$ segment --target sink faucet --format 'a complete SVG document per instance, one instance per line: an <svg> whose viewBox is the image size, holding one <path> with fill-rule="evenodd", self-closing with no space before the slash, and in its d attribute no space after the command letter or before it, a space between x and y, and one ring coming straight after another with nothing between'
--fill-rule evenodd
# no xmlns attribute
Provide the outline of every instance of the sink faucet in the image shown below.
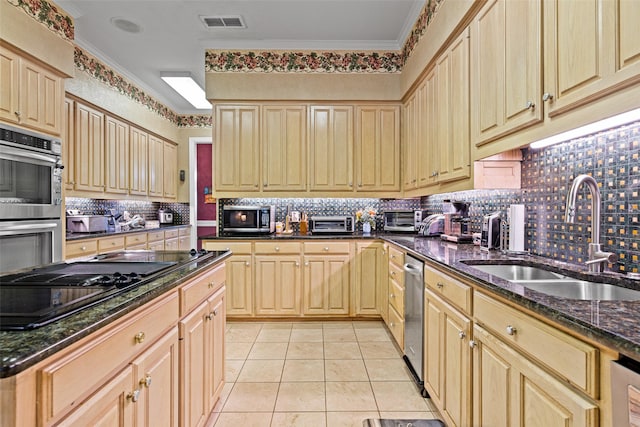
<svg viewBox="0 0 640 427"><path fill-rule="evenodd" d="M576 201L579 188L584 184L589 190L591 194L591 242L588 248L588 261L586 261L590 272L600 272L604 271L604 267L607 262L612 263L616 262L618 258L614 253L602 251L600 243L600 218L601 196L596 180L591 176L582 174L576 177L574 180L567 196L565 218L565 223L574 223L575 219Z"/></svg>

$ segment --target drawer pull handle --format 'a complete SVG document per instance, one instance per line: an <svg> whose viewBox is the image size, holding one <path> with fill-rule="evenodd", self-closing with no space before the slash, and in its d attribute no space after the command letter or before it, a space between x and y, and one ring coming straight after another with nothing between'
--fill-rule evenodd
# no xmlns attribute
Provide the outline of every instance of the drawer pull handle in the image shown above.
<svg viewBox="0 0 640 427"><path fill-rule="evenodd" d="M209 282L208 285L209 288L213 288L215 286L214 282Z"/></svg>
<svg viewBox="0 0 640 427"><path fill-rule="evenodd" d="M246 265L247 267L251 265L250 264L247 260L245 263L245 267Z"/></svg>
<svg viewBox="0 0 640 427"><path fill-rule="evenodd" d="M139 333L135 335L134 340L135 338L135 342L139 344L144 342L145 338L145 333L143 332L139 332Z"/></svg>
<svg viewBox="0 0 640 427"><path fill-rule="evenodd" d="M324 250L325 251L329 251L329 247L324 247L323 251Z"/></svg>
<svg viewBox="0 0 640 427"><path fill-rule="evenodd" d="M392 328L396 325L392 322L390 322L389 326Z"/></svg>
<svg viewBox="0 0 640 427"><path fill-rule="evenodd" d="M81 249L83 251L87 250L86 249L86 246L82 246Z"/></svg>
<svg viewBox="0 0 640 427"><path fill-rule="evenodd" d="M517 333L517 329L514 327L510 325L509 324L506 328L506 333L511 336L515 335Z"/></svg>
<svg viewBox="0 0 640 427"><path fill-rule="evenodd" d="M216 308L213 312L213 315L216 316L218 315L218 311Z"/></svg>
<svg viewBox="0 0 640 427"><path fill-rule="evenodd" d="M152 380L150 375L148 374L146 374L144 378L142 378L139 382L140 385L145 387L148 388L151 386Z"/></svg>
<svg viewBox="0 0 640 427"><path fill-rule="evenodd" d="M440 289L442 289L444 287L444 283L440 282L439 283L438 281L436 286Z"/></svg>
<svg viewBox="0 0 640 427"><path fill-rule="evenodd" d="M469 347L471 348L475 348L476 346L476 342L472 340L470 341L469 342Z"/></svg>
<svg viewBox="0 0 640 427"><path fill-rule="evenodd" d="M127 394L127 399L132 401L133 402L137 402L139 398L140 390L138 389L135 390Z"/></svg>
<svg viewBox="0 0 640 427"><path fill-rule="evenodd" d="M395 295L394 294L390 294L390 298L395 298Z"/></svg>
<svg viewBox="0 0 640 427"><path fill-rule="evenodd" d="M280 248L279 247L275 247L275 251L278 252L280 251Z"/></svg>
<svg viewBox="0 0 640 427"><path fill-rule="evenodd" d="M527 109L529 109L533 110L535 108L535 104L531 101L527 101L526 106Z"/></svg>
<svg viewBox="0 0 640 427"><path fill-rule="evenodd" d="M213 318L213 312L210 313L204 317L208 320L212 320Z"/></svg>
<svg viewBox="0 0 640 427"><path fill-rule="evenodd" d="M464 339L466 336L465 332L463 331L459 331L459 335L458 333L460 339Z"/></svg>

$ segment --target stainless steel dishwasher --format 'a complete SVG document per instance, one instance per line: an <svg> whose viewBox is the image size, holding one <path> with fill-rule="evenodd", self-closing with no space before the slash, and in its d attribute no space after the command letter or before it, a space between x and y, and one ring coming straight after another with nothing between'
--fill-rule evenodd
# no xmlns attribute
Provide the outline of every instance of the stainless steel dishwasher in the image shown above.
<svg viewBox="0 0 640 427"><path fill-rule="evenodd" d="M424 262L410 255L405 256L404 273L405 294L404 303L405 316L404 327L404 359L414 377L422 396L429 397L424 387L423 377L424 315Z"/></svg>

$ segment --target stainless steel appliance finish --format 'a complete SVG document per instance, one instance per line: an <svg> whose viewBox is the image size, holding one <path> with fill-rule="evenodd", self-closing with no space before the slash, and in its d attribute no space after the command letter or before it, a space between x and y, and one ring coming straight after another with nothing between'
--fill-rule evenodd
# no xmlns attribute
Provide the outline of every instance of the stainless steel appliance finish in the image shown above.
<svg viewBox="0 0 640 427"><path fill-rule="evenodd" d="M0 220L42 219L61 218L62 210L62 185L61 142L54 138L2 124L0 128Z"/></svg>
<svg viewBox="0 0 640 427"><path fill-rule="evenodd" d="M405 278L405 293L404 306L405 312L404 335L404 359L413 375L422 395L427 398L427 393L424 388L423 363L424 333L424 262L410 255L406 255L404 268Z"/></svg>
<svg viewBox="0 0 640 427"><path fill-rule="evenodd" d="M640 363L634 360L622 357L622 360L611 362L611 386L612 420L611 425L618 427L628 427L640 425Z"/></svg>
<svg viewBox="0 0 640 427"><path fill-rule="evenodd" d="M417 229L417 234L424 236L438 236L444 233L444 228L445 216L441 214L434 214L425 218L420 224Z"/></svg>
<svg viewBox="0 0 640 427"><path fill-rule="evenodd" d="M86 233L105 232L108 228L108 217L103 215L66 215L66 227L68 232L75 233Z"/></svg>
<svg viewBox="0 0 640 427"><path fill-rule="evenodd" d="M222 233L227 234L252 234L273 233L275 230L275 206L224 206L222 214L223 216Z"/></svg>
<svg viewBox="0 0 640 427"><path fill-rule="evenodd" d="M481 248L486 250L499 248L500 240L499 238L500 234L501 212L495 212L484 216L483 217L481 228Z"/></svg>
<svg viewBox="0 0 640 427"><path fill-rule="evenodd" d="M58 262L62 260L62 225L60 219L47 219L43 220L32 220L12 221L0 220L0 274L16 270Z"/></svg>
<svg viewBox="0 0 640 427"><path fill-rule="evenodd" d="M394 232L409 232L414 233L427 215L427 210L389 210L384 212L384 230Z"/></svg>
<svg viewBox="0 0 640 427"><path fill-rule="evenodd" d="M159 209L158 212L158 219L160 224L172 224L174 219L173 216L173 212L170 211L166 209Z"/></svg>
<svg viewBox="0 0 640 427"><path fill-rule="evenodd" d="M353 216L315 216L310 218L310 229L313 234L349 234L354 232L354 220Z"/></svg>

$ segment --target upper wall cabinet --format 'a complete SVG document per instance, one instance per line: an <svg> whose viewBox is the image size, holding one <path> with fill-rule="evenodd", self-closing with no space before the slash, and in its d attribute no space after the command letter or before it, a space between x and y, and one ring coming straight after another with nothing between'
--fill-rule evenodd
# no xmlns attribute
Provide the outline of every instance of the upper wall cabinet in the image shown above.
<svg viewBox="0 0 640 427"><path fill-rule="evenodd" d="M307 187L307 106L293 105L264 105L262 109L262 125L261 130L263 191L305 191Z"/></svg>
<svg viewBox="0 0 640 427"><path fill-rule="evenodd" d="M472 140L476 144L491 140L512 131L542 121L542 108L536 104L540 103L542 76L541 39L541 2L537 0L511 1L504 0L490 0L475 18L471 26L472 54L471 82L473 105L471 118Z"/></svg>
<svg viewBox="0 0 640 427"><path fill-rule="evenodd" d="M129 190L129 172L130 136L129 125L117 119L107 116L105 120L106 136L105 140L106 182L106 191L112 193L127 194Z"/></svg>
<svg viewBox="0 0 640 427"><path fill-rule="evenodd" d="M62 129L62 117L64 97L64 80L44 66L21 56L3 46L0 46L0 119L52 135L60 136Z"/></svg>
<svg viewBox="0 0 640 427"><path fill-rule="evenodd" d="M388 106L356 106L356 121L355 148L357 191L400 191L400 107L396 105Z"/></svg>
<svg viewBox="0 0 640 427"><path fill-rule="evenodd" d="M177 160L178 154L177 145L168 141L164 141L163 146L163 197L166 199L175 199L177 196L177 179L178 171Z"/></svg>
<svg viewBox="0 0 640 427"><path fill-rule="evenodd" d="M94 192L105 192L104 173L104 114L100 111L76 102L75 115L75 179L74 190Z"/></svg>
<svg viewBox="0 0 640 427"><path fill-rule="evenodd" d="M148 143L149 135L144 131L132 126L130 128L130 140L129 163L130 167L129 178L129 193L133 195L147 195L148 191Z"/></svg>
<svg viewBox="0 0 640 427"><path fill-rule="evenodd" d="M310 191L353 191L353 108L349 106L310 106L310 115L309 147L310 155Z"/></svg>
<svg viewBox="0 0 640 427"><path fill-rule="evenodd" d="M154 197L162 197L164 189L163 188L164 181L163 174L163 161L164 141L149 134L148 157L148 170L149 174L148 189L148 195Z"/></svg>
<svg viewBox="0 0 640 427"><path fill-rule="evenodd" d="M259 164L259 106L251 105L242 106L238 105L216 105L214 146L215 150L215 187L217 191L237 191L250 192L259 190L260 169Z"/></svg>

